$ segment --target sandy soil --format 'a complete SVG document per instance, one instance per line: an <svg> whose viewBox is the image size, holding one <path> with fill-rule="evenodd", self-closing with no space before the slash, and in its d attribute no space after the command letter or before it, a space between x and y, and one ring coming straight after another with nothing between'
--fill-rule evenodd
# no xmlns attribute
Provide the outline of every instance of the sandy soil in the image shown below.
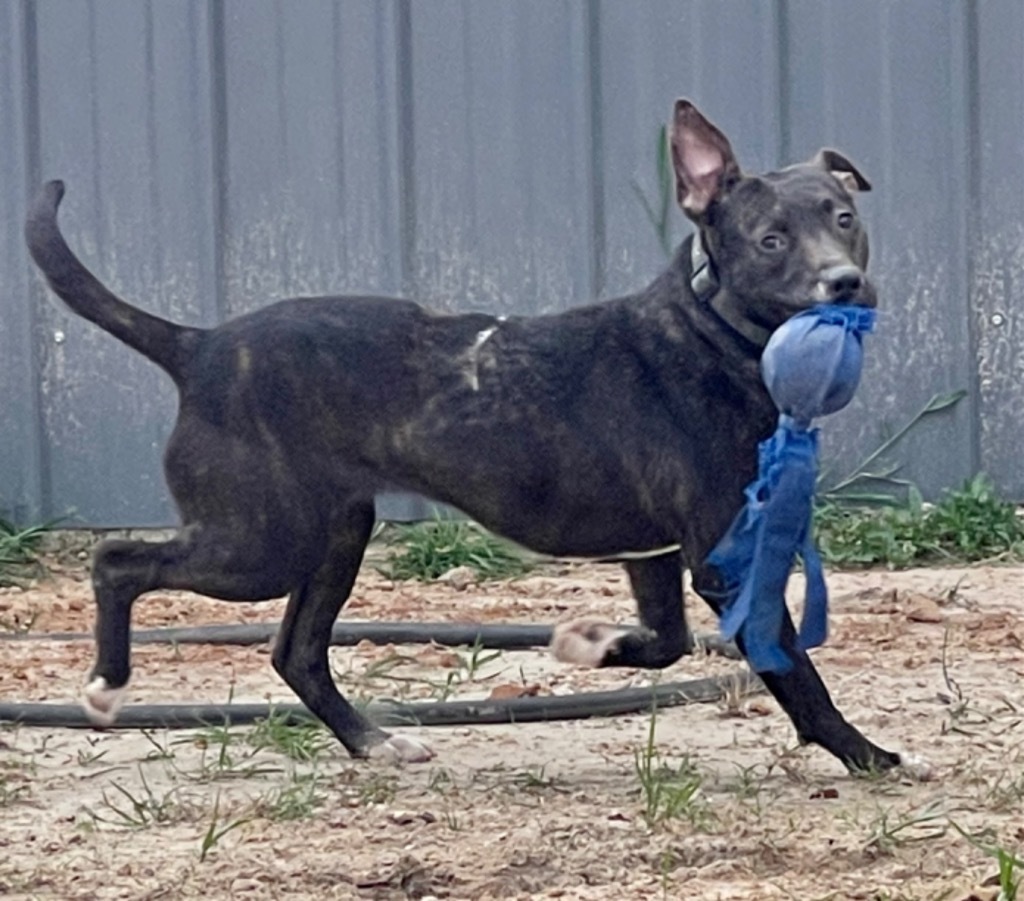
<svg viewBox="0 0 1024 901"><path fill-rule="evenodd" d="M661 807L653 807L637 773L651 726L650 716L532 725L419 729L437 753L430 763L399 768L381 762L355 763L321 733L304 735L307 760L296 761L268 742L266 728L131 733L0 727L0 895L13 898L273 898L890 899L994 899L996 863L983 848L1024 849L1024 618L1024 568L982 567L830 574L834 633L815 658L842 711L878 742L922 754L934 767L936 779L922 783L899 777L851 779L833 758L814 748L799 748L787 719L764 695L661 711L655 721L656 766L665 787ZM484 584L392 584L366 565L345 614L348 618L550 623L588 615L628 621L633 613L624 577L616 566L559 564L512 582ZM585 671L557 664L541 651L473 655L468 649L363 646L332 651L336 677L351 697L485 697L495 690L555 693L646 684L650 675L636 671ZM129 703L294 699L270 668L268 648L137 647ZM0 591L0 630L89 630L92 614L84 555L64 553L49 560L50 576ZM46 640L0 643L0 699L74 702L91 661L91 643ZM154 595L137 605L135 624L148 626L279 620L283 604L231 604L169 593ZM703 656L684 660L659 677L674 680L732 671L737 663ZM713 629L713 620L694 603L696 628Z"/></svg>

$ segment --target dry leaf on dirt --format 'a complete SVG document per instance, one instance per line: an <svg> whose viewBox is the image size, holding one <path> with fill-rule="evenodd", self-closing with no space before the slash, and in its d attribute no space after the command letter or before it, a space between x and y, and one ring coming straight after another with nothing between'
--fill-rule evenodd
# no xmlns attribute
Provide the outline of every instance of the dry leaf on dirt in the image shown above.
<svg viewBox="0 0 1024 901"><path fill-rule="evenodd" d="M527 697L533 697L538 695L540 691L540 685L537 683L525 684L505 683L494 686L487 698L490 700L500 700Z"/></svg>

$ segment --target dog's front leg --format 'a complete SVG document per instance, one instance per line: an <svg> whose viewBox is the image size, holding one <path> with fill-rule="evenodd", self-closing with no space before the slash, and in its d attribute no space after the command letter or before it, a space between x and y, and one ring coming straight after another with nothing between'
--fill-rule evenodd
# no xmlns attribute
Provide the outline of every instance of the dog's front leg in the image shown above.
<svg viewBox="0 0 1024 901"><path fill-rule="evenodd" d="M881 772L901 765L913 778L929 779L929 768L923 761L885 750L871 742L855 727L846 721L833 702L828 690L807 653L799 648L795 627L787 610L784 616L780 643L792 661L793 667L784 674L766 672L759 675L766 688L775 698L794 724L800 742L818 744L839 759L853 773ZM694 588L720 616L723 593L718 574L713 568L701 567L693 572ZM737 644L743 652L742 638L737 636Z"/></svg>
<svg viewBox="0 0 1024 901"><path fill-rule="evenodd" d="M561 624L555 628L551 644L553 653L558 660L594 667L620 666L648 668L665 668L693 650L693 640L686 623L682 583L682 564L678 551L656 557L626 562L625 566L637 605L641 628L631 628L588 619Z"/></svg>
<svg viewBox="0 0 1024 901"><path fill-rule="evenodd" d="M884 750L870 741L855 727L846 721L834 704L827 689L806 652L796 647L794 633L792 641L784 639L783 644L793 661L793 666L787 673L760 673L761 680L792 721L801 742L817 744L838 758L852 773L885 772L904 762L900 754ZM794 632L790 621L788 632Z"/></svg>
<svg viewBox="0 0 1024 901"><path fill-rule="evenodd" d="M785 674L761 673L762 681L792 721L802 742L817 744L834 755L854 774L883 772L897 767L910 778L921 781L929 781L935 777L929 763L916 755L886 751L870 741L857 729L845 720L832 701L828 691L807 654L795 646L795 631L787 616L787 631L783 643L794 662L792 669Z"/></svg>

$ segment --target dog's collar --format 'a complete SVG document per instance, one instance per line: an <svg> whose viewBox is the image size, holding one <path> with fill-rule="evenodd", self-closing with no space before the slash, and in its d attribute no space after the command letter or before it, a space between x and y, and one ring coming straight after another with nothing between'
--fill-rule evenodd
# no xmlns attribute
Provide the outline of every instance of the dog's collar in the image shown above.
<svg viewBox="0 0 1024 901"><path fill-rule="evenodd" d="M691 265L690 286L695 298L703 305L708 305L719 289L718 277L712 262L704 246L702 232L699 230L694 233L691 243L690 261Z"/></svg>
<svg viewBox="0 0 1024 901"><path fill-rule="evenodd" d="M729 328L747 341L762 349L765 346L771 334L769 330L749 320L738 307L731 295L721 288L714 265L705 247L702 232L698 229L692 237L690 253L690 288L698 303L709 310Z"/></svg>

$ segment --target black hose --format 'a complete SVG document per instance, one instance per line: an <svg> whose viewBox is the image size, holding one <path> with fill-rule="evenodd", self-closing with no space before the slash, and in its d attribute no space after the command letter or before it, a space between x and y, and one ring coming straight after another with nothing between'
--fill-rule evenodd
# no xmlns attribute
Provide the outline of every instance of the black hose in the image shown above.
<svg viewBox="0 0 1024 901"><path fill-rule="evenodd" d="M446 646L480 646L491 649L520 650L549 645L553 630L551 626L522 624L510 625L490 625L443 622L370 622L340 621L333 626L330 644L336 646L353 646L364 640L378 645L433 643ZM269 643L277 633L279 623L215 625L135 630L132 636L132 644L199 644L248 646ZM0 633L0 641L24 641L45 640L58 641L91 640L93 635L83 632L55 632L51 633ZM697 646L722 656L737 659L741 656L735 646L714 632L696 635Z"/></svg>
<svg viewBox="0 0 1024 901"><path fill-rule="evenodd" d="M405 703L380 701L367 707L368 716L382 725L463 725L546 721L620 715L649 710L653 704L666 707L719 700L731 689L745 693L760 690L760 681L747 670L734 675L662 684L649 687L558 696L537 696L492 700ZM347 647L366 640L378 645L432 643L447 646L480 646L492 649L519 650L549 645L553 627L538 625L488 625L439 622L344 622L335 623L330 644ZM293 724L317 719L303 705L217 704L213 705L134 705L123 709L111 729L188 728L229 724L247 724L276 715ZM277 633L278 622L137 630L132 635L133 644L177 644L252 645L269 643ZM80 706L44 703L0 703L0 721L32 726L94 728ZM3 634L0 640L41 640L66 641L91 639L89 632ZM727 657L740 657L735 645L712 633L697 636L697 645Z"/></svg>
<svg viewBox="0 0 1024 901"><path fill-rule="evenodd" d="M366 713L373 721L383 726L413 726L472 725L550 721L621 715L649 711L653 706L666 707L717 701L731 692L750 693L761 689L760 681L746 669L726 676L659 684L653 686L567 695L418 703L378 702L367 706ZM175 728L196 728L229 724L241 726L272 717L282 718L289 724L315 722L316 718L302 705L233 704L187 705L132 705L122 709L112 729ZM0 703L0 721L24 725L73 728L95 728L80 706L43 703Z"/></svg>
<svg viewBox="0 0 1024 901"><path fill-rule="evenodd" d="M391 643L400 644L433 643L450 646L471 646L479 644L485 647L518 650L546 645L551 639L552 627L539 625L485 625L439 622L358 622L345 621L334 624L330 643L335 646L352 646L366 640L379 645ZM280 623L257 623L178 627L135 630L132 635L132 644L199 644L248 646L268 643L277 633ZM4 634L0 639L11 640L43 640L66 641L93 639L91 634L82 632Z"/></svg>

